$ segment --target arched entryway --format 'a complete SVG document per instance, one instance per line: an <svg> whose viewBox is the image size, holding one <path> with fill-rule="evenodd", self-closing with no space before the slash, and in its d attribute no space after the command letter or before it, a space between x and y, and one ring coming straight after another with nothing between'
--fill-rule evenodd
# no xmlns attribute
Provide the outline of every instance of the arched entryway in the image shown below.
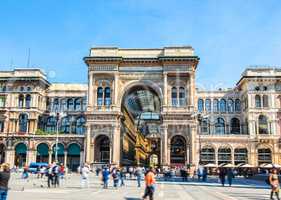
<svg viewBox="0 0 281 200"><path fill-rule="evenodd" d="M5 161L5 151L6 149L4 144L0 144L0 164L4 163Z"/></svg>
<svg viewBox="0 0 281 200"><path fill-rule="evenodd" d="M64 156L65 152L64 154L65 150L64 145L60 143L58 143L57 147L55 143L53 146L52 151L52 160L55 161L56 157L55 159L56 152L57 150L57 161L60 163L64 163Z"/></svg>
<svg viewBox="0 0 281 200"><path fill-rule="evenodd" d="M171 145L170 150L170 161L171 165L185 165L186 161L186 155L187 151L186 146L186 141L184 137L180 136L175 136L173 137L172 137L170 145Z"/></svg>
<svg viewBox="0 0 281 200"><path fill-rule="evenodd" d="M19 167L22 167L26 165L27 148L27 147L24 143L20 143L16 145L15 150L15 165Z"/></svg>
<svg viewBox="0 0 281 200"><path fill-rule="evenodd" d="M36 162L43 162L48 163L49 161L49 147L46 143L42 143L38 145L37 148Z"/></svg>
<svg viewBox="0 0 281 200"><path fill-rule="evenodd" d="M80 145L76 144L77 143L73 143L69 145L67 151L68 156L67 159L67 167L72 171L77 171L77 169L80 165L80 155L81 149Z"/></svg>
<svg viewBox="0 0 281 200"><path fill-rule="evenodd" d="M101 135L97 137L95 141L95 154L94 156L95 162L102 163L109 163L110 161L110 139L107 137L109 136Z"/></svg>

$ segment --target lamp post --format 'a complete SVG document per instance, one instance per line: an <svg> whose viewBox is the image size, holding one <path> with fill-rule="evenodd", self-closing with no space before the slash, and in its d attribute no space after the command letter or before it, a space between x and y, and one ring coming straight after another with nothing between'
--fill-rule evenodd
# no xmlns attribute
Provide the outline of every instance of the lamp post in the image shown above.
<svg viewBox="0 0 281 200"><path fill-rule="evenodd" d="M65 113L61 113L57 112L55 116L56 116L56 136L55 151L55 162L58 162L58 150L59 134L59 124L61 120L65 115L66 117Z"/></svg>
<svg viewBox="0 0 281 200"><path fill-rule="evenodd" d="M199 129L198 133L199 139L199 165L200 165L202 160L201 153L201 136L202 132L201 129L202 121L209 118L208 117L207 115L204 116L200 113L197 114L197 119L199 123Z"/></svg>

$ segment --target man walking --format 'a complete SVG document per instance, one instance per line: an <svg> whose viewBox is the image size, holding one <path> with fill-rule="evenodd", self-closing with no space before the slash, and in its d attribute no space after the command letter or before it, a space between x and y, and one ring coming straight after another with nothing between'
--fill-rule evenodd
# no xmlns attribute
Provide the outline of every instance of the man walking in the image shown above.
<svg viewBox="0 0 281 200"><path fill-rule="evenodd" d="M10 179L10 167L8 163L4 163L6 164L2 164L2 171L0 173L0 200L5 200L7 199L8 191L8 183Z"/></svg>
<svg viewBox="0 0 281 200"><path fill-rule="evenodd" d="M81 188L84 188L86 186L88 189L89 187L89 176L90 170L88 165L86 164L82 166L80 170L81 170L80 175L81 173Z"/></svg>
<svg viewBox="0 0 281 200"><path fill-rule="evenodd" d="M135 174L137 181L137 186L140 187L141 187L141 181L142 171L140 167L138 167L135 172Z"/></svg>
<svg viewBox="0 0 281 200"><path fill-rule="evenodd" d="M143 199L146 199L149 195L149 199L152 200L153 200L155 189L156 180L155 182L155 176L154 172L152 168L150 168L146 174L145 177L145 185L146 183L145 193L143 197Z"/></svg>

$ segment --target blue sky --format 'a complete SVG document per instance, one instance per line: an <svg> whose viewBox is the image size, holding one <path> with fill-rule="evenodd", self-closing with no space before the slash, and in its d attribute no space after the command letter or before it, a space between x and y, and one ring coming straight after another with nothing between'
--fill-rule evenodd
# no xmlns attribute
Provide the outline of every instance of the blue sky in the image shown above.
<svg viewBox="0 0 281 200"><path fill-rule="evenodd" d="M28 50L31 49L31 66L43 68L49 77L50 82L87 82L87 68L82 59L89 54L90 46L115 46L127 48L144 48L180 45L190 45L194 47L197 55L201 58L197 73L197 86L210 88L225 87L233 87L246 67L250 65L268 65L281 66L281 5L279 0L237 0L233 1L225 0L195 0L191 1L185 0L173 0L169 1L159 0L70 0L26 0L22 1L16 0L1 0L0 5L0 69L10 69L14 67L26 67Z"/></svg>

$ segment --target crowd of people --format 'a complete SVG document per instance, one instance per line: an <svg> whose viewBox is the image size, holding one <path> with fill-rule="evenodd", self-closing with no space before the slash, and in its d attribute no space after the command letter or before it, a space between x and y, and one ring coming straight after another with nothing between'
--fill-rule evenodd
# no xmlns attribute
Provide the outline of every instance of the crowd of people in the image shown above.
<svg viewBox="0 0 281 200"><path fill-rule="evenodd" d="M116 189L125 186L125 183L128 179L136 181L136 187L141 187L142 180L144 180L145 188L143 199L148 198L152 200L156 189L156 179L163 179L179 177L181 181L189 181L189 179L196 180L197 177L197 181L207 182L208 176L211 170L203 166L199 166L197 169L190 167L186 167L176 168L178 167L159 169L161 168L128 167L121 167L106 165L93 168L91 165L86 163L78 167L78 172L81 178L81 188L90 188L90 173L95 172L97 177L100 177L104 189L108 189L112 179L112 187ZM55 162L47 166L39 166L35 173L38 179L47 180L47 187L49 188L53 187L55 188L60 186L60 181L63 180L66 173L66 168L62 165ZM8 184L10 177L11 170L9 165L5 163L1 165L0 176L0 200L6 200L8 192ZM274 198L274 196L279 200L279 190L280 186L279 181L279 170L273 168L269 173L267 177L266 182L271 188L270 200ZM239 173L236 169L220 167L216 169L216 173L221 184L223 186L228 183L231 188L233 180ZM30 172L29 168L24 166L21 178L25 180L28 180Z"/></svg>

